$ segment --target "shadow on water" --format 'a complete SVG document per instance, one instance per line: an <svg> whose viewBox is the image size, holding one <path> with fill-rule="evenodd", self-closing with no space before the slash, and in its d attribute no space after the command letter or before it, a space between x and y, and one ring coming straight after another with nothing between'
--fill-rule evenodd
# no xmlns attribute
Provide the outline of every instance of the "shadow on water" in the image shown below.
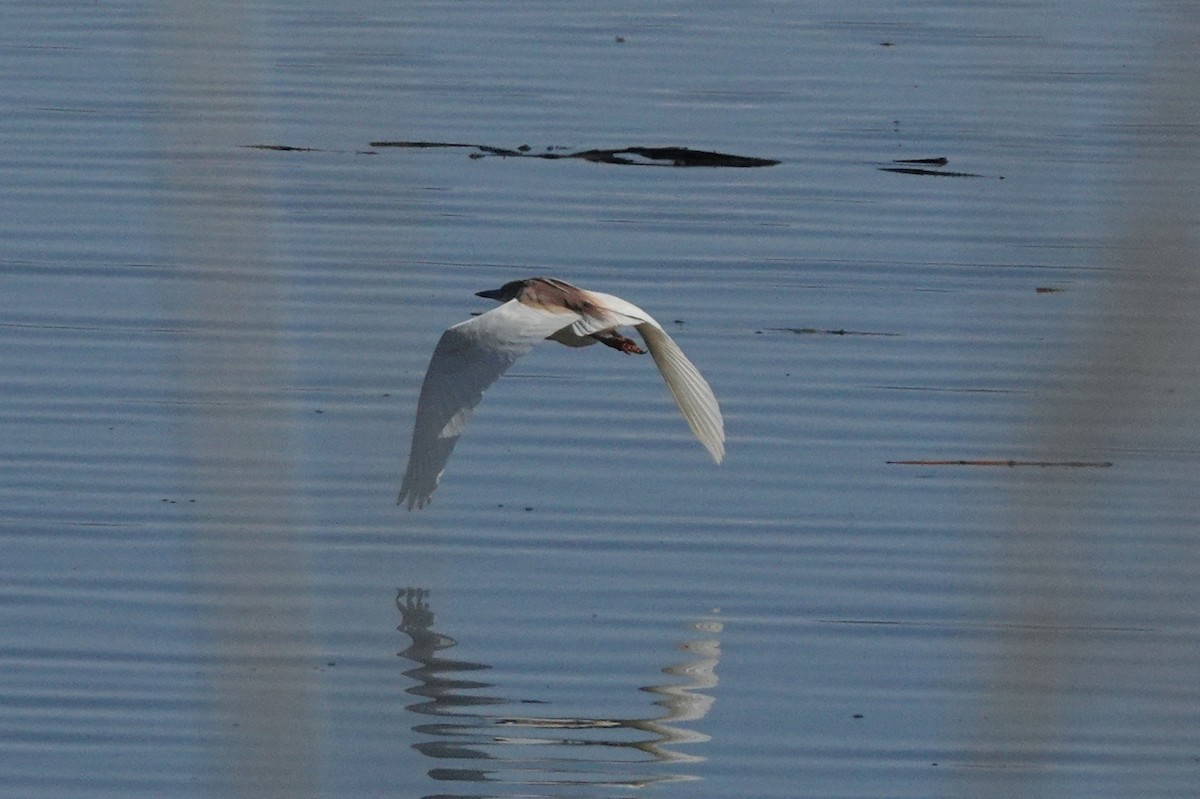
<svg viewBox="0 0 1200 799"><path fill-rule="evenodd" d="M437 782L488 783L486 793L433 794L424 799L480 799L504 796L588 796L589 790L642 789L658 783L700 779L677 770L657 772L666 765L702 762L706 758L674 750L677 745L707 742L708 735L676 725L700 720L708 713L715 699L704 692L718 684L715 669L720 657L721 623L708 617L689 626L699 636L677 645L690 656L686 661L664 667L661 671L684 682L646 686L640 690L654 695L659 714L651 718L563 717L490 713L488 707L544 704L536 700L515 700L477 693L496 686L469 676L492 668L488 665L449 658L439 654L457 644L456 639L433 630L434 615L429 606L427 589L401 588L395 601L402 617L398 629L412 638L412 644L399 655L419 665L403 673L418 683L406 691L423 699L408 708L415 713L440 719L433 723L418 723L413 728L417 734L431 739L414 744L414 749L442 764L427 772ZM501 786L512 786L512 792L495 790Z"/></svg>

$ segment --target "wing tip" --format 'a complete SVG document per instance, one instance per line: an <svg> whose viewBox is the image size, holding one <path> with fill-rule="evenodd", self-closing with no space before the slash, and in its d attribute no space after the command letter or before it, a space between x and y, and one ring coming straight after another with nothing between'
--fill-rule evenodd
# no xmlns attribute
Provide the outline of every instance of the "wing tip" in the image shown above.
<svg viewBox="0 0 1200 799"><path fill-rule="evenodd" d="M708 382L665 330L654 324L644 324L637 327L648 347L677 405L693 434L719 466L723 461L725 456L725 443L724 423L718 402Z"/></svg>
<svg viewBox="0 0 1200 799"><path fill-rule="evenodd" d="M420 493L406 486L401 489L397 498L396 505L407 505L407 510L411 511L415 509L419 510L424 508L432 502L432 491L427 493Z"/></svg>
<svg viewBox="0 0 1200 799"><path fill-rule="evenodd" d="M717 465L722 464L726 454L724 442L723 430L718 438L715 436L710 438L697 435L697 437L700 442L708 452Z"/></svg>

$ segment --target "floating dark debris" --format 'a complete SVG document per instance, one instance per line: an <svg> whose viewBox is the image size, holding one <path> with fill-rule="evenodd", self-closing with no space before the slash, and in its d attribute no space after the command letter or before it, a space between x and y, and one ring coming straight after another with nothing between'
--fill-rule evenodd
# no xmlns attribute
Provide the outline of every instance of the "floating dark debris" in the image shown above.
<svg viewBox="0 0 1200 799"><path fill-rule="evenodd" d="M912 385L868 385L867 388L883 390L925 392L959 393L978 394L1019 394L1028 393L1024 390L1018 389L983 388L977 387L943 387Z"/></svg>
<svg viewBox="0 0 1200 799"><path fill-rule="evenodd" d="M613 164L688 167L722 167L745 168L771 166L779 164L778 160L734 155L716 152L695 150L679 147L633 147L619 150L589 150L558 157L578 158L599 163L609 163Z"/></svg>
<svg viewBox="0 0 1200 799"><path fill-rule="evenodd" d="M910 159L893 160L889 166L877 166L880 171L902 174L930 176L972 178L979 178L988 176L974 173L954 171L939 169L950 163L946 157L936 157L934 158Z"/></svg>
<svg viewBox="0 0 1200 799"><path fill-rule="evenodd" d="M317 148L283 145L261 144L254 144L250 145L240 145L244 148L249 149L267 150L281 152L322 152Z"/></svg>
<svg viewBox="0 0 1200 799"><path fill-rule="evenodd" d="M897 337L903 335L899 333L871 331L861 331L842 329L825 329L801 327L786 327L782 328L767 328L773 332L790 332L799 335L820 335L843 336L870 336Z"/></svg>
<svg viewBox="0 0 1200 799"><path fill-rule="evenodd" d="M710 151L696 150L684 147L631 147L619 149L591 149L573 152L555 152L553 147L543 152L534 153L526 144L514 149L463 143L419 141L373 141L369 146L377 148L462 148L475 150L471 157L478 158L489 156L513 158L535 158L547 160L574 159L600 163L623 165L683 167L721 167L744 168L772 166L779 164L778 160L736 155Z"/></svg>
<svg viewBox="0 0 1200 799"><path fill-rule="evenodd" d="M1032 461L989 459L979 460L888 460L886 464L897 465L942 466L977 466L1000 467L1038 467L1042 468L1057 467L1080 468L1103 468L1110 467L1114 464L1109 461Z"/></svg>
<svg viewBox="0 0 1200 799"><path fill-rule="evenodd" d="M877 167L881 171L902 174L925 176L956 177L967 178L976 178L987 177L981 174L964 172L948 171L943 171L911 167Z"/></svg>
<svg viewBox="0 0 1200 799"><path fill-rule="evenodd" d="M519 149L501 148L465 143L426 141L372 141L369 146L377 148L443 149L450 148L476 149L489 155L516 157L522 157L527 154ZM520 145L525 148L528 145Z"/></svg>

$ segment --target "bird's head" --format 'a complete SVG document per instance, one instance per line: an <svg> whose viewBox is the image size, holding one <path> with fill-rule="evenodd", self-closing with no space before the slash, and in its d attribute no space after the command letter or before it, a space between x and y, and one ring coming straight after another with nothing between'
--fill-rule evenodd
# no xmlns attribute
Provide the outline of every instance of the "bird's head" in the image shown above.
<svg viewBox="0 0 1200 799"><path fill-rule="evenodd" d="M500 302L507 302L517 297L525 286L528 281L524 280L515 280L505 284L498 289L488 290L477 292L476 296L494 300Z"/></svg>

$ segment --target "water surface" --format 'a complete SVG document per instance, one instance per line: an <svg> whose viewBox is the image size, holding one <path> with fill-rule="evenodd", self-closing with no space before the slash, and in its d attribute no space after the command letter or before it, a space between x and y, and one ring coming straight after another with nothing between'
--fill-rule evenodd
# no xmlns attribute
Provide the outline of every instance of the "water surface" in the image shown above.
<svg viewBox="0 0 1200 799"><path fill-rule="evenodd" d="M0 774L20 796L935 796L1185 796L1197 781L1197 521L1195 191L1194 13L1168 4L1031 3L655 5L289 3L236 4L11 3L0 26L5 184L0 194L0 358L2 599ZM542 345L491 389L455 452L431 509L410 513L394 505L422 374L442 329L488 307L474 292L540 273L619 295L654 313L712 383L727 418L728 459L718 468L690 435L648 359ZM674 167L489 156L458 148L379 148L379 141L458 142L539 153L677 146L780 162L758 168ZM897 174L897 160L948 159Z"/></svg>

